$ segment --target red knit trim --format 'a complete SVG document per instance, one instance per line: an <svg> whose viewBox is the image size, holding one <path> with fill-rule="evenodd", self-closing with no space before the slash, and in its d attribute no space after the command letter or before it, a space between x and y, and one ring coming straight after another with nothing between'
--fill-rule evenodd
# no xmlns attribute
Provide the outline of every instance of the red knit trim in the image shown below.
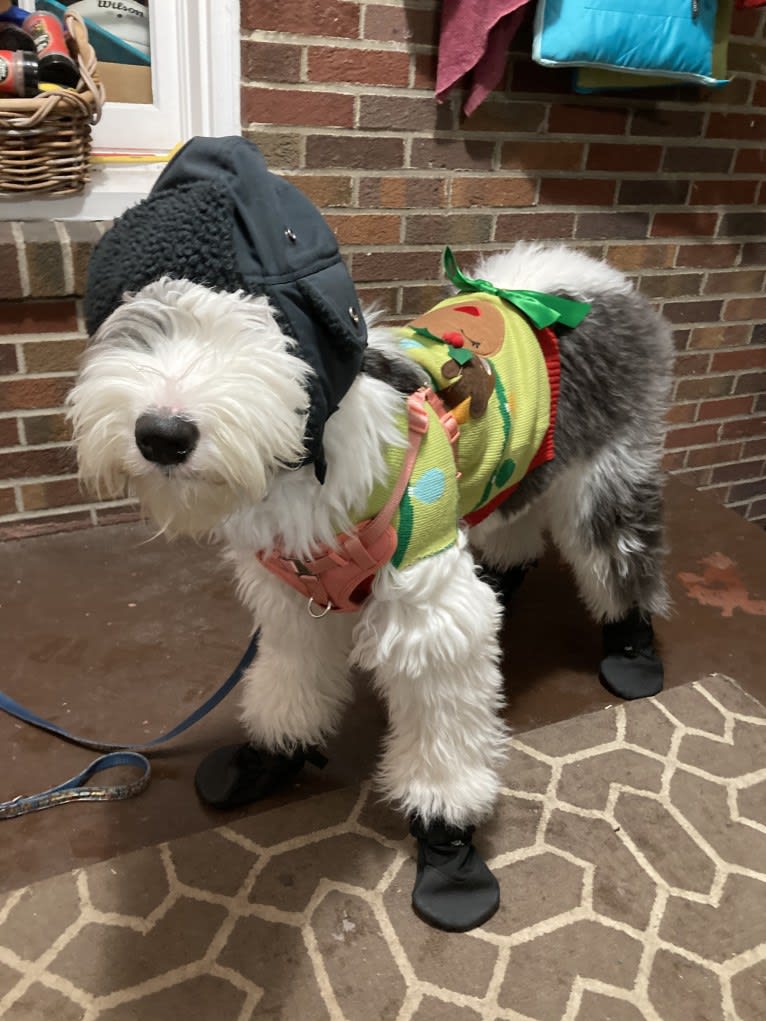
<svg viewBox="0 0 766 1021"><path fill-rule="evenodd" d="M549 328L534 329L542 352L550 385L550 418L548 428L535 455L529 465L526 474L543 464L553 459L555 455L554 436L560 389L560 380L561 374L558 338L553 330ZM523 479L499 493L485 506L465 516L463 520L469 526L474 526L486 518L516 490Z"/></svg>

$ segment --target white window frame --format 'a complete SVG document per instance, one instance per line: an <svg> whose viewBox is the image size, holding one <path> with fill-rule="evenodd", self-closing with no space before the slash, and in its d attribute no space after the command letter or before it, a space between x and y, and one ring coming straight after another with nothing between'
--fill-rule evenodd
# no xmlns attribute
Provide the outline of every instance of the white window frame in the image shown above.
<svg viewBox="0 0 766 1021"><path fill-rule="evenodd" d="M110 150L142 157L139 164L94 164L90 183L82 194L71 198L37 198L18 201L0 200L0 220L96 220L113 218L146 195L163 169L164 162L146 162L153 155L163 154L195 135L221 136L241 133L240 108L240 0L155 0L151 8L150 31L152 53L162 57L152 61L152 104L108 103L93 133L93 147L101 155L108 155ZM34 8L33 0L21 0L20 6ZM124 144L134 139L138 145Z"/></svg>

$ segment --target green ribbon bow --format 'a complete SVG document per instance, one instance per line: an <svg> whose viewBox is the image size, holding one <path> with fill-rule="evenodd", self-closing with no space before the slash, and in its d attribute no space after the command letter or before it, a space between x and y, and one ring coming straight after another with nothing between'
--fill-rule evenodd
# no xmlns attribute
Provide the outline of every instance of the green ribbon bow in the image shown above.
<svg viewBox="0 0 766 1021"><path fill-rule="evenodd" d="M460 292L480 292L497 296L513 305L528 317L536 328L545 328L559 322L568 327L577 327L591 310L591 305L562 297L529 290L504 290L485 280L469 278L462 273L450 248L445 246L443 261L444 269L447 276Z"/></svg>

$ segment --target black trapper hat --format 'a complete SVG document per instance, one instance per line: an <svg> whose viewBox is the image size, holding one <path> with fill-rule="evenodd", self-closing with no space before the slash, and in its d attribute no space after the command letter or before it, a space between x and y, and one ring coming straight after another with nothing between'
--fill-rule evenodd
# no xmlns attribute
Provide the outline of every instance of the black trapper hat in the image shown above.
<svg viewBox="0 0 766 1021"><path fill-rule="evenodd" d="M120 304L126 291L136 291L162 276L190 280L216 290L232 292L240 289L267 296L278 314L281 328L296 340L298 353L315 373L309 384L310 400L304 464L313 462L318 479L323 482L326 468L322 441L326 420L335 410L361 368L367 333L354 285L341 259L335 236L313 203L289 182L269 172L258 146L240 137L212 138L197 137L186 144L165 168L148 197L121 216L97 244L89 265L85 304L87 328L91 335Z"/></svg>

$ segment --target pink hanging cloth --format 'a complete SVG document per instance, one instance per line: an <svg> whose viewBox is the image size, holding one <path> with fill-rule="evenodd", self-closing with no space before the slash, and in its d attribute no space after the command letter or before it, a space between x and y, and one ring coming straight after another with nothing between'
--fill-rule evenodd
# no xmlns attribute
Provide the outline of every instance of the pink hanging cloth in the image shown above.
<svg viewBox="0 0 766 1021"><path fill-rule="evenodd" d="M436 100L444 101L453 87L468 73L472 72L468 94L464 106L464 112L468 117L501 81L507 61L508 49L523 19L526 7L530 0L443 0L440 33L436 89Z"/></svg>

